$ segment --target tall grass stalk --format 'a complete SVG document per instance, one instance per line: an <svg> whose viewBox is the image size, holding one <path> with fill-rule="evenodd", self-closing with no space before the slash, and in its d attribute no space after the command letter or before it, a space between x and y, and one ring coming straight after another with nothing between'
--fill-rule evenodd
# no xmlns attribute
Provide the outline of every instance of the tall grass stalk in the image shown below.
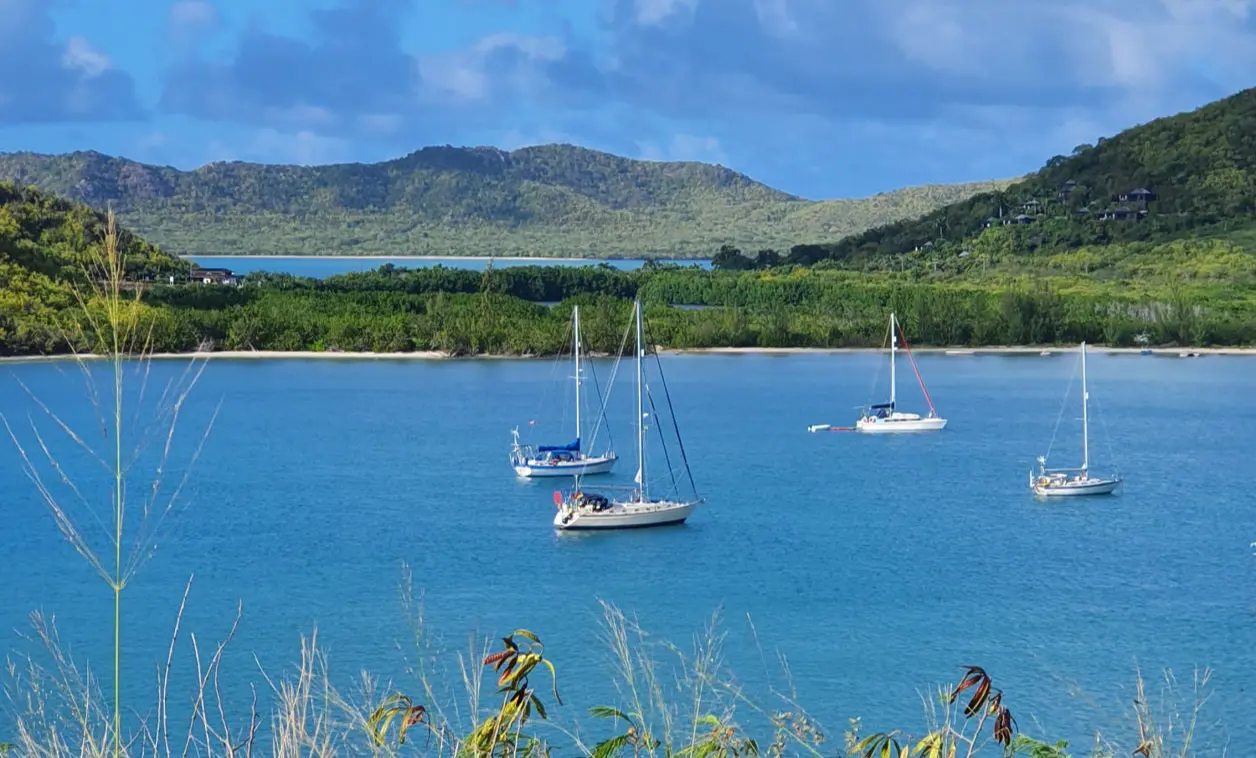
<svg viewBox="0 0 1256 758"><path fill-rule="evenodd" d="M109 473L109 485L99 491L82 480L81 473L70 469L35 419L29 418L31 437L24 443L7 417L0 417L23 462L24 471L49 509L61 534L99 575L113 595L112 756L119 758L123 752L122 644L123 592L143 563L151 555L163 526L180 502L190 474L218 415L215 409L176 484L168 484L173 446L185 402L206 368L206 355L193 356L180 376L164 384L151 425L140 425L139 418L150 381L153 323L143 303L143 287L129 278L126 257L120 246L116 217L109 211L103 239L88 246L80 261L84 284L74 287L78 313L61 324L63 338L71 347L105 444L97 448L18 379L19 384L52 427ZM128 498L128 484L148 447L159 444L158 460L137 503ZM103 402L92 362L106 361L109 391ZM128 418L127 386L133 375L139 383L133 417ZM89 536L90 522L107 527L108 537L104 545ZM94 503L108 501L109 520L102 519Z"/></svg>

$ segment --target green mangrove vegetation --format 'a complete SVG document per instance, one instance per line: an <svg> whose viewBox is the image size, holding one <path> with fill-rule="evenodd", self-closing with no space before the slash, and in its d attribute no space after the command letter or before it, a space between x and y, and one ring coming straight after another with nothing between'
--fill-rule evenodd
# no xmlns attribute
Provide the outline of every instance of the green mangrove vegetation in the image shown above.
<svg viewBox="0 0 1256 758"><path fill-rule="evenodd" d="M156 352L185 352L197 349L374 352L438 351L452 355L546 355L564 349L571 303L582 303L584 334L591 350L610 353L618 349L630 298L643 298L652 343L665 348L756 347L828 348L881 346L886 312L899 312L910 343L923 346L1037 345L1086 341L1117 346L1154 345L1256 345L1256 299L1251 288L1241 288L1211 275L1230 256L1249 256L1212 243L1202 250L1186 246L1178 253L1199 271L1199 277L1155 279L1159 257L1106 249L1092 262L1082 253L1066 260L1040 263L1040 274L1017 273L999 268L935 281L924 271L866 273L819 267L793 267L737 272L666 266L624 272L610 267L509 267L485 273L436 267L410 270L389 267L322 280L270 274L248 275L240 286L151 284L141 313ZM5 308L0 347L14 356L91 350L63 325L65 310L48 305L37 309ZM1137 278L1104 280L1072 274L1074 268L1101 264ZM74 305L73 297L53 288L63 306Z"/></svg>

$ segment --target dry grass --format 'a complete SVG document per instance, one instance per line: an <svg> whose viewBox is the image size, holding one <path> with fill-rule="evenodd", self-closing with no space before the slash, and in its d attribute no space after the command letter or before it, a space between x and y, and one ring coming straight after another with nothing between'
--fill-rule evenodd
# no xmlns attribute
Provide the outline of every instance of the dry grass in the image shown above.
<svg viewBox="0 0 1256 758"><path fill-rule="evenodd" d="M317 632L301 639L297 665L282 676L261 676L266 685L247 707L227 708L219 681L223 654L232 634L208 650L180 630L180 612L150 718L138 719L126 735L115 734L107 693L66 654L50 620L35 616L35 629L52 665L10 664L7 698L17 717L12 754L53 758L93 758L110 755L117 736L124 756L209 756L229 758L267 754L289 758L414 754L452 758L568 755L667 758L836 755L954 757L1016 755L1040 758L1141 756L1145 758L1188 758L1196 754L1195 737L1208 696L1209 673L1197 675L1191 696L1183 700L1177 682L1168 674L1152 704L1141 675L1125 741L1097 736L1090 752L1068 753L1067 745L1032 739L1013 724L1005 737L987 728L1005 706L1001 692L972 675L925 698L924 716L915 737L906 730L864 735L860 719L851 720L842 740L831 746L824 729L798 705L785 659L778 667L785 686L769 685L760 700L747 692L727 665L721 650L724 636L713 618L687 651L648 634L618 608L604 604L602 648L610 659L608 678L617 690L613 704L592 707L589 720L559 698L560 672L531 633L518 629L495 651L477 639L468 652L442 649L420 628L413 647L419 658L405 678L416 696L408 696L393 683L361 673L350 691L339 688L319 647ZM172 714L168 704L187 698L167 691L175 640L190 639L197 673L188 713ZM739 715L755 723L749 730L740 726Z"/></svg>

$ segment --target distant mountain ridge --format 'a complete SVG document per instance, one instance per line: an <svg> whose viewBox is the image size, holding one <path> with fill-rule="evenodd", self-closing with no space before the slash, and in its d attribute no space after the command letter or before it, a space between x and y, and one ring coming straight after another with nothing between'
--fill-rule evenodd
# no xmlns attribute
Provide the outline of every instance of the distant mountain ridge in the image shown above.
<svg viewBox="0 0 1256 758"><path fill-rule="evenodd" d="M397 159L377 163L304 166L217 162L187 172L92 152L46 155L27 152L0 154L0 179L30 185L101 208L111 205L130 228L170 250L187 253L518 255L607 257L644 255L709 256L724 243L750 250L838 239L876 226L920 216L936 208L1010 183L1001 181L910 188L863 199L811 201L777 190L723 166L692 162L660 162L636 160L571 145L545 145L509 151L484 147L427 147Z"/></svg>

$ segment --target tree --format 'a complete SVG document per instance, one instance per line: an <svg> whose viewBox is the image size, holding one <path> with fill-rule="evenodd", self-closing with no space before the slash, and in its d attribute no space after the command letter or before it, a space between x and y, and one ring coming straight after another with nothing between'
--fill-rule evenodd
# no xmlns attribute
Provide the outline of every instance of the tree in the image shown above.
<svg viewBox="0 0 1256 758"><path fill-rule="evenodd" d="M755 260L755 267L762 269L775 267L781 265L783 259L781 255L776 251L772 249L762 249L758 251Z"/></svg>
<svg viewBox="0 0 1256 758"><path fill-rule="evenodd" d="M714 269L735 271L744 270L749 270L755 267L755 263L748 257L743 254L741 250L731 245L724 244L712 258L712 265Z"/></svg>

